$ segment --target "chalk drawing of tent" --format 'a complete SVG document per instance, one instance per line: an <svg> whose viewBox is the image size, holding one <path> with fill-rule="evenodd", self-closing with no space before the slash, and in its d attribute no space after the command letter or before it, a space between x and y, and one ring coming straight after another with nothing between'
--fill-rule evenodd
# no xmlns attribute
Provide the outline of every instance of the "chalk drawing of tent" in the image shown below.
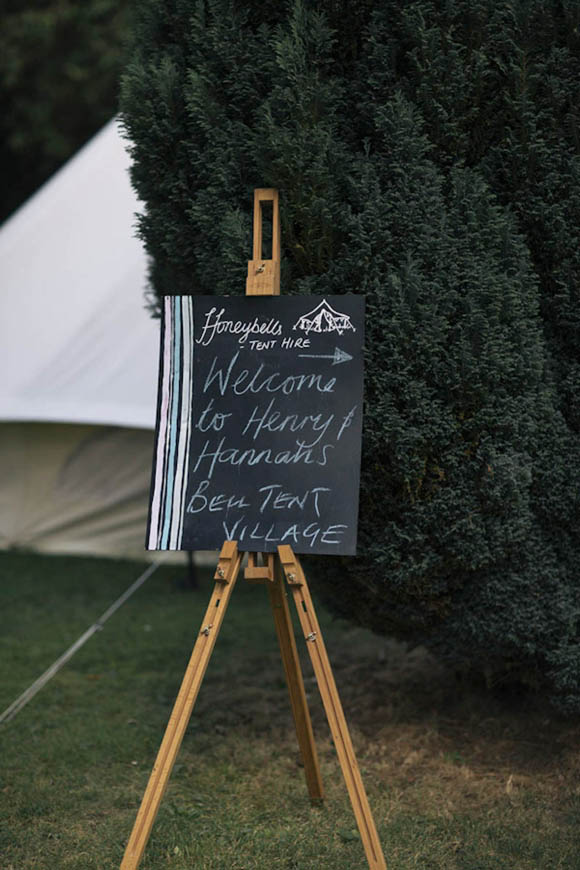
<svg viewBox="0 0 580 870"><path fill-rule="evenodd" d="M346 330L350 330L356 331L349 316L337 311L324 299L321 303L308 313L300 317L292 329L304 330L307 334L311 332L336 332L341 336Z"/></svg>

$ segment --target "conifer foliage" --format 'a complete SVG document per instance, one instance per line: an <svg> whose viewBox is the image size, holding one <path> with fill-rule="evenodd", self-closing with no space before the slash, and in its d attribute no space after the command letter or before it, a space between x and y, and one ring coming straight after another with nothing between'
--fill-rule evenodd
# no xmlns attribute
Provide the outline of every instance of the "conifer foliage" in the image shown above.
<svg viewBox="0 0 580 870"><path fill-rule="evenodd" d="M124 78L122 108L134 159L133 182L147 209L139 227L152 259L153 309L160 293L242 293L249 250L253 187L276 186L281 192L283 243L283 293L364 293L367 300L365 407L358 558L320 560L315 566L318 589L337 612L380 632L428 644L453 663L484 672L491 680L518 679L542 687L562 710L580 711L579 358L577 219L580 201L578 142L578 16L574 2L464 0L399 3L288 0L284 3L223 0L143 0L139 7L134 56Z"/></svg>

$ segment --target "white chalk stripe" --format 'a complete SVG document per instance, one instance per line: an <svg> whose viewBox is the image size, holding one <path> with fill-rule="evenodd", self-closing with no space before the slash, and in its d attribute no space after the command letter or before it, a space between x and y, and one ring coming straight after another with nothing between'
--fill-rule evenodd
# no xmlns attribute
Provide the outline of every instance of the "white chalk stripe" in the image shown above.
<svg viewBox="0 0 580 870"><path fill-rule="evenodd" d="M180 390L181 394L181 407L179 421L179 436L176 459L175 484L171 509L172 513L172 521L169 545L169 549L179 549L181 542L182 532L183 505L185 497L186 482L185 475L189 450L188 425L191 415L192 346L191 325L192 321L191 310L191 297L186 296L180 298L181 305L182 337L182 361Z"/></svg>
<svg viewBox="0 0 580 870"><path fill-rule="evenodd" d="M156 549L159 545L160 531L162 527L161 507L163 492L163 482L165 478L165 467L167 451L167 427L171 395L171 368L173 337L173 320L171 306L171 297L165 296L164 301L163 336L162 383L161 387L162 391L158 429L154 487L151 509L150 534L148 544L149 549Z"/></svg>

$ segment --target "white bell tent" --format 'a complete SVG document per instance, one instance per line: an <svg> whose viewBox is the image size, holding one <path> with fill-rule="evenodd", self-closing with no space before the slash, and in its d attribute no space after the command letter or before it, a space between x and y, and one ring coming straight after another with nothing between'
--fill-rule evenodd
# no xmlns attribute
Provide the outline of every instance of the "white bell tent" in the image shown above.
<svg viewBox="0 0 580 870"><path fill-rule="evenodd" d="M18 547L47 552L143 557L153 441L157 379L159 328L145 308L146 256L135 234L135 214L140 208L128 178L129 157L114 120L98 134L0 228L0 548Z"/></svg>

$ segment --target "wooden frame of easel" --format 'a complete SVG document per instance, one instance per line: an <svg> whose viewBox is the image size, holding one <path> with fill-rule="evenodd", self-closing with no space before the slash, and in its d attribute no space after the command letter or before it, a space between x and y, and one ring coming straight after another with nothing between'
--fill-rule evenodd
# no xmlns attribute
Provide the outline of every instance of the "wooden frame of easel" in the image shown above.
<svg viewBox="0 0 580 870"><path fill-rule="evenodd" d="M323 800L324 792L300 663L284 583L285 578L293 597L356 820L370 870L386 870L386 864L360 773L330 664L302 566L290 546L278 546L278 553L263 554L260 565L256 553L247 553L246 581L266 584L275 622L310 799L317 802ZM121 865L121 870L136 870L141 860L190 718L245 554L238 551L236 542L224 542L220 553L214 578L215 586L142 801ZM280 228L278 190L257 188L254 195L254 225L253 258L248 265L246 295L278 295L280 291ZM262 258L263 222L263 203L272 203L272 258Z"/></svg>

